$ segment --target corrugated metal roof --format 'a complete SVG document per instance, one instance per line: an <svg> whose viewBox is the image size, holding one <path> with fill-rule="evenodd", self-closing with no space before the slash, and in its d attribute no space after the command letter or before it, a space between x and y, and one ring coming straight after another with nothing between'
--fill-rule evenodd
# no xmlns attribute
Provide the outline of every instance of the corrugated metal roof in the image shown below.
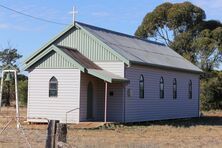
<svg viewBox="0 0 222 148"><path fill-rule="evenodd" d="M199 68L181 56L173 50L166 46L162 44L156 42L145 40L140 39L136 37L105 29L78 22L79 25L99 39L121 55L125 57L127 59L132 63L136 63L145 64L156 66L162 66L172 68L180 69L198 72L202 72Z"/></svg>
<svg viewBox="0 0 222 148"><path fill-rule="evenodd" d="M72 48L61 46L56 46L60 49L76 61L85 68L90 69L96 69L101 70L101 68L86 57L83 55L77 50Z"/></svg>

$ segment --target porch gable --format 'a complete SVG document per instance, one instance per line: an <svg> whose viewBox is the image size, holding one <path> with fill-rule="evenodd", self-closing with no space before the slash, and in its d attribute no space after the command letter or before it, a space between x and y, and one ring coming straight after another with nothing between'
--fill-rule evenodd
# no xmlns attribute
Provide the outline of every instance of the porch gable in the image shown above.
<svg viewBox="0 0 222 148"><path fill-rule="evenodd" d="M81 70L82 72L87 73L98 78L108 82L110 83L115 82L123 82L128 80L124 78L102 69L96 64L83 55L77 50L72 48L61 46L57 46L53 45L33 59L32 60L32 61L28 63L25 67L26 70L36 68L59 68L61 69L72 68L76 69L77 68Z"/></svg>

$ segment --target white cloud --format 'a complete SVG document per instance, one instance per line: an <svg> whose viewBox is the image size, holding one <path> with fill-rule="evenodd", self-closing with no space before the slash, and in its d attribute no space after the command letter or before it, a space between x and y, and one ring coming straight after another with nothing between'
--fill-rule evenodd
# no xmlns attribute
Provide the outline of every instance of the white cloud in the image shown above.
<svg viewBox="0 0 222 148"><path fill-rule="evenodd" d="M107 12L101 12L103 11L99 12L92 12L91 15L101 17L105 17L111 15Z"/></svg>
<svg viewBox="0 0 222 148"><path fill-rule="evenodd" d="M5 29L9 28L9 25L8 24L0 23L0 29Z"/></svg>
<svg viewBox="0 0 222 148"><path fill-rule="evenodd" d="M189 1L195 5L199 6L201 8L205 11L207 18L208 19L213 19L222 21L222 13L220 13L222 8L222 0L186 0ZM163 0L163 2L167 2L166 1L174 3L180 3L185 1L183 0Z"/></svg>
<svg viewBox="0 0 222 148"><path fill-rule="evenodd" d="M186 0L189 1L198 6L202 8L206 8L207 9L212 8L210 9L217 8L222 8L222 0ZM168 2L177 3L181 3L185 1L183 0L163 0L163 2Z"/></svg>
<svg viewBox="0 0 222 148"><path fill-rule="evenodd" d="M21 32L41 32L47 28L44 26L37 26L33 27L33 25L31 28L26 26L18 25L14 25L10 24L0 23L0 30L10 30L8 29L13 30Z"/></svg>
<svg viewBox="0 0 222 148"><path fill-rule="evenodd" d="M220 20L221 22L222 14L220 12L222 8L222 0L212 0L214 1L206 0L191 0L192 3L202 8L206 13L207 19L211 19Z"/></svg>
<svg viewBox="0 0 222 148"><path fill-rule="evenodd" d="M204 8L209 9L216 9L220 8L221 10L222 6L222 1L220 0L215 0L211 1L207 0L192 0L190 1L197 5Z"/></svg>

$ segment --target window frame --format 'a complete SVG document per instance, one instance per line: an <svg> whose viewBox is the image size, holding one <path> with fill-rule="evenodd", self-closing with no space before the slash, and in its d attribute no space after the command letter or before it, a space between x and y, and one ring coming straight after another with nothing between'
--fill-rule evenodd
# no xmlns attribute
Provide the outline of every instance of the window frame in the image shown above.
<svg viewBox="0 0 222 148"><path fill-rule="evenodd" d="M139 98L143 99L144 97L144 78L143 74L140 75L139 84Z"/></svg>
<svg viewBox="0 0 222 148"><path fill-rule="evenodd" d="M58 81L56 77L54 76L50 78L49 83L49 95L50 99L52 97L58 97ZM51 84L55 84L55 89L54 87L53 89ZM54 92L53 91L57 92L55 94L50 92Z"/></svg>
<svg viewBox="0 0 222 148"><path fill-rule="evenodd" d="M160 90L159 95L160 99L164 99L164 78L161 76L159 83L159 92ZM163 85L163 86L162 87L162 85Z"/></svg>
<svg viewBox="0 0 222 148"><path fill-rule="evenodd" d="M173 99L177 99L177 79L175 77L173 80Z"/></svg>

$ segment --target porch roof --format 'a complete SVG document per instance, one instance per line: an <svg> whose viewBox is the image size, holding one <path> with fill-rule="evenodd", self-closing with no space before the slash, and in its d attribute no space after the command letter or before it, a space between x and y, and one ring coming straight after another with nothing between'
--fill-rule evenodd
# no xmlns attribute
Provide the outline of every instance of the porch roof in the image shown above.
<svg viewBox="0 0 222 148"><path fill-rule="evenodd" d="M79 63L81 65L86 68L94 69L98 69L103 70L100 67L93 62L83 55L77 50L69 47L60 46L56 46L68 55L73 59Z"/></svg>
<svg viewBox="0 0 222 148"><path fill-rule="evenodd" d="M69 47L60 46L56 46L60 49L66 54L69 56L76 62L84 68L84 72L89 74L106 81L111 83L112 82L121 82L126 81L128 80L124 78L107 71L102 69L102 68L97 65L92 61L83 55L77 50Z"/></svg>
<svg viewBox="0 0 222 148"><path fill-rule="evenodd" d="M107 81L110 82L119 82L128 81L127 79L119 76L107 71L102 69L103 70L95 69L87 69L88 73L94 76Z"/></svg>

